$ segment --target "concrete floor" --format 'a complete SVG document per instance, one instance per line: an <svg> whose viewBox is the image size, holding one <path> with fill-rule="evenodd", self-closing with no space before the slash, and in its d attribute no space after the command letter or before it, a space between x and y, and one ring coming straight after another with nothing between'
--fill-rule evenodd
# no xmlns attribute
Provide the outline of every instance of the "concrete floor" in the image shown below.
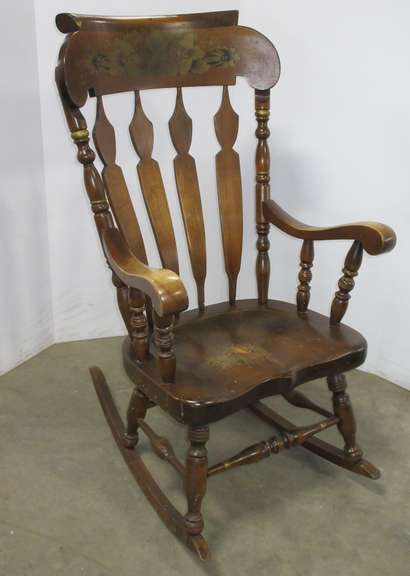
<svg viewBox="0 0 410 576"><path fill-rule="evenodd" d="M359 440L369 459L383 470L382 479L375 482L352 474L334 466L299 448L248 467L239 468L210 480L204 506L206 530L212 557L203 565L173 537L156 516L129 473L113 441L92 388L86 367L95 364L102 366L120 407L125 408L131 387L121 367L119 338L55 345L0 379L0 576L64 576L197 575L354 576L410 576L410 393L386 381L366 373L352 373L350 390L359 424ZM212 426L209 450L212 462L271 434L271 429L249 413L240 413ZM140 449L147 453L146 460L181 511L185 508L178 479L172 468L149 453L144 435ZM153 408L147 420L172 440L180 456L186 450L184 429ZM330 397L322 380L304 386L313 398L326 404ZM284 408L285 414L297 413L301 422L313 420L294 408ZM334 429L323 435L337 438Z"/></svg>

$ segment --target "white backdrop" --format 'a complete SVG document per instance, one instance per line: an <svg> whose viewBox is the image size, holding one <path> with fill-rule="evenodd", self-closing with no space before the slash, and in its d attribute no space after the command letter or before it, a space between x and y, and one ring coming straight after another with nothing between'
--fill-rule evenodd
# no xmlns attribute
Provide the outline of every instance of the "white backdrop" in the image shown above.
<svg viewBox="0 0 410 576"><path fill-rule="evenodd" d="M42 185L41 150L32 155L30 143L39 143L38 132L25 134L23 152L15 158L13 188L20 191L7 199L13 211L30 223L31 233L43 238L34 244L28 233L21 235L19 221L5 223L9 233L5 261L14 263L0 287L6 301L6 331L1 333L2 369L7 369L50 340L50 333L58 341L108 336L125 332L114 304L114 293L97 240L73 146L70 140L53 81L53 72L62 36L54 27L54 15L60 11L128 15L158 14L240 8L240 22L260 30L273 40L282 59L282 77L271 97L272 196L295 216L312 224L325 225L367 219L384 221L394 227L400 240L393 254L365 258L345 321L364 333L369 341L369 357L364 367L410 388L410 356L406 336L410 312L408 261L410 243L405 224L410 212L409 184L410 94L409 68L410 40L407 30L410 6L405 0L367 0L330 3L325 0L297 1L282 0L236 1L146 1L34 0L35 28L26 34L27 46L19 46L20 67L32 63L31 91L37 91L36 62L38 67L45 189ZM217 208L213 154L218 149L211 120L219 105L220 89L208 88L203 91L186 90L185 104L195 124L192 151L197 160L203 205L207 223L208 269L206 296L209 303L227 298ZM231 91L232 102L242 120L236 149L241 153L244 203L246 216L243 260L238 289L239 297L255 296L254 262L255 258L253 163L255 142L252 92L242 80ZM161 90L143 96L144 107L155 128L154 156L160 162L174 220L183 278L195 306L195 298L172 169L173 150L166 126L174 105L174 90ZM119 155L139 216L151 264L160 264L135 175L136 158L128 140L126 128L132 113L132 97L128 94L106 98L107 112L114 124L122 127L118 143ZM315 309L327 313L348 245L343 242L317 242L311 305ZM294 299L300 243L271 230L271 297L290 300ZM25 163L37 171L37 189L29 193L32 203L36 197L36 210L21 196L28 195L27 172L23 178L20 167ZM21 252L41 280L32 286L12 269L25 264ZM44 309L48 310L47 338L32 331L33 317L45 319ZM32 117L38 124L38 99L28 96ZM93 100L85 106L91 128L94 114ZM26 291L31 296L30 315L23 312L28 307ZM20 111L15 114L22 128Z"/></svg>
<svg viewBox="0 0 410 576"><path fill-rule="evenodd" d="M48 249L47 215L40 114L39 85L38 81L34 10L32 0L22 0L7 5L5 18L0 37L1 78L0 101L1 118L0 161L1 184L0 193L0 267L1 271L0 294L0 371L5 372L53 342L53 326Z"/></svg>

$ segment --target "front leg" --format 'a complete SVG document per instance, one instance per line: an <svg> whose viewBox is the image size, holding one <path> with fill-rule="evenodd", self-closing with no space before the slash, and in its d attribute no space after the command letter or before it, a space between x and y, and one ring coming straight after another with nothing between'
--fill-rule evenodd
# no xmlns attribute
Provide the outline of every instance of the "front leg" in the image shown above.
<svg viewBox="0 0 410 576"><path fill-rule="evenodd" d="M364 454L356 442L356 424L352 406L350 400L349 396L346 391L347 384L344 374L337 374L328 377L327 381L329 389L333 394L333 406L335 415L340 419L338 426L339 431L345 442L344 451L347 457L353 461L357 461L361 459Z"/></svg>
<svg viewBox="0 0 410 576"><path fill-rule="evenodd" d="M185 526L188 533L193 536L201 533L204 527L203 518L201 512L201 504L206 491L208 469L207 452L205 445L209 437L209 426L196 426L188 428L188 438L190 442L186 460L186 470L185 487L188 505L188 511L185 517Z"/></svg>

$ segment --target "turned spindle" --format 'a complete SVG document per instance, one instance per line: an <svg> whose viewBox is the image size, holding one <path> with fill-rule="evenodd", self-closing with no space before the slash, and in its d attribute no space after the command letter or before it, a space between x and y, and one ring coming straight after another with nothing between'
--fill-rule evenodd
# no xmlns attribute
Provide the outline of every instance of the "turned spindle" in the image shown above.
<svg viewBox="0 0 410 576"><path fill-rule="evenodd" d="M158 435L145 421L141 419L138 424L140 428L146 435L149 440L154 453L161 459L170 463L179 474L183 477L185 476L185 470L183 464L178 459L170 442L167 438Z"/></svg>
<svg viewBox="0 0 410 576"><path fill-rule="evenodd" d="M298 312L302 313L307 311L310 298L310 283L312 279L311 269L313 265L314 253L314 245L312 240L304 240L302 246L300 260L300 271L298 276L299 282L297 293L297 306Z"/></svg>
<svg viewBox="0 0 410 576"><path fill-rule="evenodd" d="M144 295L141 291L131 288L129 291L129 306L130 320L131 338L132 346L136 359L141 362L145 360L149 351L148 329L148 325L145 313L145 299Z"/></svg>
<svg viewBox="0 0 410 576"><path fill-rule="evenodd" d="M129 334L131 336L132 329L131 328L131 322L129 304L129 289L118 277L113 271L112 276L112 282L116 289L117 295L117 301L120 312Z"/></svg>
<svg viewBox="0 0 410 576"><path fill-rule="evenodd" d="M330 412L312 401L302 393L297 390L292 390L282 394L283 398L292 405L296 407L307 409L322 415L327 418L331 417L332 415Z"/></svg>
<svg viewBox="0 0 410 576"><path fill-rule="evenodd" d="M94 165L95 157L95 153L91 148L89 144L89 134L84 117L79 111L77 117L82 118L81 125L84 127L71 131L71 136L78 149L77 158L79 162L83 165L84 178L84 182L94 216L95 222L100 236L103 230L114 226L112 217L106 197L102 180L100 175Z"/></svg>
<svg viewBox="0 0 410 576"><path fill-rule="evenodd" d="M256 210L257 252L256 270L258 294L258 300L260 304L265 304L268 299L268 292L270 272L270 263L268 251L270 246L268 235L269 233L269 224L265 219L263 215L263 201L270 199L270 154L267 140L270 134L268 123L270 112L270 90L255 90L255 116L257 121L256 136L258 140L255 159L256 175L256 184L255 188L256 196Z"/></svg>
<svg viewBox="0 0 410 576"><path fill-rule="evenodd" d="M338 285L339 289L336 293L331 307L330 324L338 324L342 319L347 309L350 297L350 293L355 285L354 279L357 275L362 261L363 249L361 242L356 240L353 243L346 257L343 271L343 275L339 280Z"/></svg>
<svg viewBox="0 0 410 576"><path fill-rule="evenodd" d="M174 349L173 322L174 319L172 315L162 317L154 312L154 341L157 351L160 374L163 382L171 383L174 382L176 367L176 359Z"/></svg>
<svg viewBox="0 0 410 576"><path fill-rule="evenodd" d="M332 416L326 420L301 428L296 428L291 431L285 431L278 435L273 436L267 440L252 445L246 448L234 456L209 468L208 471L208 476L223 472L235 467L255 463L274 454L278 454L282 451L300 445L316 434L338 423L338 417Z"/></svg>

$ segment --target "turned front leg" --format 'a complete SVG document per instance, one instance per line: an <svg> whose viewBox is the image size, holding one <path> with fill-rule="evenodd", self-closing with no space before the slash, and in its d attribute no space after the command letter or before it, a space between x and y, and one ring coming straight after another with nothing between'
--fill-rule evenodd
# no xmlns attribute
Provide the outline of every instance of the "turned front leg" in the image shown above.
<svg viewBox="0 0 410 576"><path fill-rule="evenodd" d="M123 441L125 447L132 449L137 445L139 437L138 432L138 419L144 419L148 408L150 405L150 400L135 387L131 396L127 412L127 426L124 434Z"/></svg>
<svg viewBox="0 0 410 576"><path fill-rule="evenodd" d="M186 460L186 469L185 488L187 497L188 511L185 517L185 526L188 532L192 535L200 534L204 527L203 518L201 512L201 504L206 491L208 467L206 443L209 438L209 430L208 426L201 426L199 427L190 427L188 430L188 438L190 442Z"/></svg>
<svg viewBox="0 0 410 576"><path fill-rule="evenodd" d="M344 449L346 456L353 460L360 460L363 454L356 442L356 424L353 409L349 396L346 391L347 384L344 374L336 374L327 378L328 387L333 394L333 406L335 415L339 418L338 429L344 440L345 444Z"/></svg>

